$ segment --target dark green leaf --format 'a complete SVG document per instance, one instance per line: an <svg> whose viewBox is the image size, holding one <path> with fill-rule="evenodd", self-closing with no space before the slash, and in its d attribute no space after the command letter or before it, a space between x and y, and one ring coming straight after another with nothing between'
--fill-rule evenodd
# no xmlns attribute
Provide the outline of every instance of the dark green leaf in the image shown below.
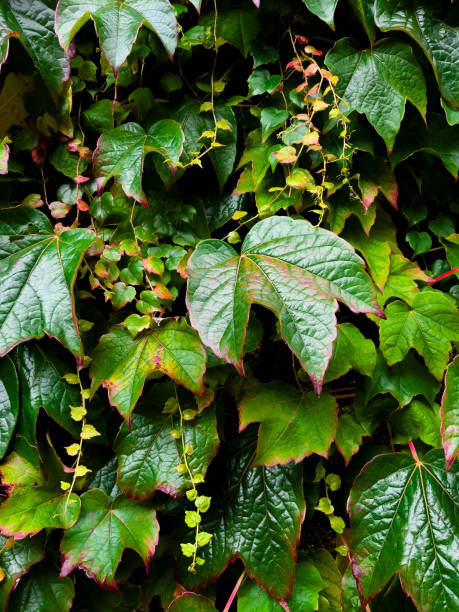
<svg viewBox="0 0 459 612"><path fill-rule="evenodd" d="M99 582L110 587L116 587L115 574L125 548L130 548L138 553L148 568L149 559L153 556L158 539L159 527L154 510L148 502L137 503L122 496L117 497L112 503L104 492L98 489L93 489L81 495L81 512L78 522L70 529L65 532L61 545L61 550L63 554L61 576L66 576L76 568L80 568Z"/></svg>
<svg viewBox="0 0 459 612"><path fill-rule="evenodd" d="M335 10L338 0L303 0L308 9L314 14L324 21L334 30L334 14Z"/></svg>
<svg viewBox="0 0 459 612"><path fill-rule="evenodd" d="M225 39L232 45L239 49L246 58L249 51L251 41L256 39L260 29L260 21L256 9L248 3L242 6L237 6L228 10L219 11L217 22L217 35Z"/></svg>
<svg viewBox="0 0 459 612"><path fill-rule="evenodd" d="M458 508L456 476L457 464L453 465L449 473L445 472L443 452L434 450L425 455L420 461L401 453L378 456L369 463L358 477L351 492L349 503L353 531L352 538L352 554L353 574L357 578L363 600L368 601L382 588L394 573L399 573L405 590L414 600L419 610L433 612L455 609L459 605L457 573L453 560L459 545L457 534Z"/></svg>
<svg viewBox="0 0 459 612"><path fill-rule="evenodd" d="M192 325L199 331L202 340L218 356L224 358L242 372L242 351L251 302L259 303L273 310L280 318L283 336L310 376L317 390L321 388L322 381L332 350L335 323L336 299L342 300L355 312L379 313L374 298L374 291L359 259L348 244L335 235L306 222L283 217L274 217L260 222L252 228L243 243L241 256L230 246L219 240L207 240L200 243L189 261L188 270L189 275L187 301Z"/></svg>
<svg viewBox="0 0 459 612"><path fill-rule="evenodd" d="M334 439L337 425L337 405L334 397L325 392L318 398L313 391L302 395L293 387L281 382L256 385L244 395L239 405L240 431L252 422L260 422L257 450L253 464L271 466L277 464L285 464L292 460L298 463L314 452L327 458L331 443Z"/></svg>
<svg viewBox="0 0 459 612"><path fill-rule="evenodd" d="M115 451L118 457L118 482L125 495L136 500L143 500L153 496L156 489L160 490L174 496L182 494L191 486L188 476L179 473L175 468L182 460L184 451L181 439L174 439L170 433L172 429L180 430L179 414L165 414L161 412L165 404L153 405L156 395L152 393L149 402L133 414L129 428L123 424L116 440ZM184 445L191 444L194 451L187 461L192 473L206 473L208 465L216 453L218 445L217 426L215 411L209 408L192 420L183 422Z"/></svg>
<svg viewBox="0 0 459 612"><path fill-rule="evenodd" d="M347 465L354 454L358 452L362 441L362 437L367 433L355 418L353 414L342 414L339 419L335 442L337 448L345 460Z"/></svg>
<svg viewBox="0 0 459 612"><path fill-rule="evenodd" d="M16 424L19 410L19 383L16 369L12 361L8 357L4 357L0 362L0 460L5 454Z"/></svg>
<svg viewBox="0 0 459 612"><path fill-rule="evenodd" d="M11 591L15 588L17 582L29 569L33 565L43 559L44 555L44 535L43 534L30 538L28 538L18 541L11 540L7 541L6 538L0 538L0 544L2 547L2 551L0 555L0 566L5 573L5 577L0 584L0 605L2 610L6 610Z"/></svg>
<svg viewBox="0 0 459 612"><path fill-rule="evenodd" d="M13 591L8 609L11 612L23 612L26 610L37 612L68 612L71 608L73 599L75 594L74 585L71 579L67 578L61 578L55 568L50 563L43 563L35 566L19 583L18 587Z"/></svg>
<svg viewBox="0 0 459 612"><path fill-rule="evenodd" d="M251 436L240 436L227 466L226 477L222 494L217 497L219 508L213 505L202 524L202 529L213 534L210 543L198 552L205 560L205 564L197 568L196 574L188 574L186 585L195 586L208 582L220 574L229 563L237 557L243 561L249 575L256 578L257 582L274 597L279 600L286 599L292 589L294 577L294 552L305 510L302 488L301 468L294 465L250 468L254 455L254 446L251 442ZM186 561L183 562L182 578L187 574Z"/></svg>
<svg viewBox="0 0 459 612"><path fill-rule="evenodd" d="M373 0L348 0L351 6L358 18L362 24L366 32L371 43L373 43L376 36L376 30L374 20L374 13Z"/></svg>
<svg viewBox="0 0 459 612"><path fill-rule="evenodd" d="M0 4L0 63L4 63L7 57L10 37L17 37L30 55L50 91L55 94L61 91L63 82L68 80L70 73L70 67L68 59L60 47L54 31L54 11L45 4L39 0L32 0L25 3L21 0L9 0Z"/></svg>
<svg viewBox="0 0 459 612"><path fill-rule="evenodd" d="M426 110L426 91L423 74L413 55L410 47L406 44L386 39L379 41L372 50L361 50L355 40L346 38L338 41L326 57L326 63L330 70L340 78L337 87L338 92L349 105L343 109L346 113L356 110L361 113L365 113L368 119L385 141L388 149L392 149L404 112L406 99L410 101L424 117Z"/></svg>
<svg viewBox="0 0 459 612"><path fill-rule="evenodd" d="M19 207L14 209L0 210L0 282L2 286L0 297L0 354L4 354L17 344L31 338L41 338L46 334L54 336L78 357L82 358L82 347L75 321L75 316L72 292L76 273L85 251L95 239L94 234L87 229L74 229L66 231L59 235L53 233L51 224L45 215L39 211L25 207ZM29 316L33 311L37 316Z"/></svg>
<svg viewBox="0 0 459 612"><path fill-rule="evenodd" d="M208 599L201 595L193 593L184 593L173 600L171 604L168 608L168 612L216 612L216 609Z"/></svg>
<svg viewBox="0 0 459 612"><path fill-rule="evenodd" d="M371 376L375 367L376 359L376 350L373 342L363 336L357 327L350 323L342 323L337 326L337 338L333 350L333 354L325 374L325 383L340 377L346 373L352 368L367 376Z"/></svg>

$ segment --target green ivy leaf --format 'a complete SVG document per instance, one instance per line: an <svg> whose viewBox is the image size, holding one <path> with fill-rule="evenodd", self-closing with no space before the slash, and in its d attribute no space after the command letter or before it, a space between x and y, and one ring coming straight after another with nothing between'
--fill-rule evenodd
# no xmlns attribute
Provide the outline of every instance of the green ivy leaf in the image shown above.
<svg viewBox="0 0 459 612"><path fill-rule="evenodd" d="M195 393L203 393L203 378L206 362L206 354L196 333L187 324L183 318L177 319L163 319L149 331L133 338L127 329L121 326L113 326L109 333L102 337L93 354L90 373L92 380L91 392L94 393L101 384L107 387L111 404L116 406L125 420L129 421L133 409L142 391L146 377L156 371L162 372Z"/></svg>
<svg viewBox="0 0 459 612"><path fill-rule="evenodd" d="M404 113L405 101L409 100L419 111L423 117L426 111L426 89L422 71L415 59L409 46L389 39L378 41L372 50L361 50L356 41L346 38L338 41L326 57L326 63L330 70L340 78L336 90L349 105L342 110L347 113L355 110L365 114L370 122L386 143L388 150L392 150Z"/></svg>
<svg viewBox="0 0 459 612"><path fill-rule="evenodd" d="M68 81L70 74L70 64L65 54L60 47L54 32L54 11L45 4L39 0L25 3L20 0L9 0L0 4L0 66L7 60L10 37L17 37L31 57L51 93L55 94L61 91L63 82Z"/></svg>
<svg viewBox="0 0 459 612"><path fill-rule="evenodd" d="M71 493L68 506L66 507L68 494L56 488L46 485L35 486L31 485L16 485L12 490L8 498L0 507L0 532L6 536L12 536L16 539L21 539L29 535L33 535L46 528L67 529L73 525L78 517L80 509L80 499L76 494Z"/></svg>
<svg viewBox="0 0 459 612"><path fill-rule="evenodd" d="M56 12L56 30L61 46L68 52L72 39L85 23L92 17L93 18L102 49L116 76L119 70L131 51L141 25L145 25L156 33L170 56L174 54L177 43L177 25L173 9L168 0L153 0L147 3L142 0L59 0Z"/></svg>
<svg viewBox="0 0 459 612"><path fill-rule="evenodd" d="M44 533L36 536L17 541L12 540L8 541L6 538L0 537L0 545L2 548L0 555L0 566L5 573L5 577L0 583L0 605L3 610L6 610L11 591L14 589L18 581L29 569L33 565L43 559L45 554L44 547L45 542Z"/></svg>
<svg viewBox="0 0 459 612"><path fill-rule="evenodd" d="M262 304L278 314L284 338L310 376L316 390L320 390L324 374L331 355L335 329L336 300L340 299L355 312L380 313L375 303L373 289L360 260L349 245L336 235L303 221L282 217L273 217L260 222L251 229L243 243L240 257L232 247L219 240L206 240L201 242L189 260L187 301L192 325L199 331L202 340L218 356L224 358L242 372L242 351L251 302Z"/></svg>
<svg viewBox="0 0 459 612"><path fill-rule="evenodd" d="M333 30L335 29L334 22L334 14L336 6L337 6L338 0L302 0L306 6L310 11L321 19L330 26Z"/></svg>
<svg viewBox="0 0 459 612"><path fill-rule="evenodd" d="M31 338L41 338L46 334L54 336L78 357L82 358L83 349L75 323L75 316L72 292L76 273L85 251L95 239L94 234L86 229L75 229L66 231L59 235L53 234L51 224L44 214L36 210L25 207L0 210L0 282L2 289L0 296L0 354L4 354L17 344ZM28 314L32 312L38 313L33 317Z"/></svg>
<svg viewBox="0 0 459 612"><path fill-rule="evenodd" d="M251 41L257 39L261 24L260 19L256 10L253 6L237 6L228 9L219 11L217 22L217 36L221 37L239 50L246 58L249 51ZM209 15L209 22L213 22L213 16Z"/></svg>
<svg viewBox="0 0 459 612"><path fill-rule="evenodd" d="M376 350L373 342L365 337L356 326L350 323L342 323L337 326L337 339L334 346L333 354L324 377L326 382L339 378L345 374L352 368L367 376L371 376L374 370L376 362Z"/></svg>
<svg viewBox="0 0 459 612"><path fill-rule="evenodd" d="M295 569L295 579L291 595L288 600L288 607L291 612L313 612L319 609L319 592L324 588L325 584L319 572L311 560L297 562ZM246 581L238 592L237 607L238 612L282 612L283 609L277 601L271 598L266 591L260 588L255 581Z"/></svg>
<svg viewBox="0 0 459 612"><path fill-rule="evenodd" d="M201 595L194 593L185 593L175 598L168 608L168 612L216 612L216 609L208 599Z"/></svg>
<svg viewBox="0 0 459 612"><path fill-rule="evenodd" d="M345 460L347 466L348 465L353 455L357 453L361 445L363 436L367 433L356 419L353 414L347 414L347 413L340 416L337 429L335 443L338 450Z"/></svg>
<svg viewBox="0 0 459 612"><path fill-rule="evenodd" d="M61 578L55 568L49 563L44 562L34 566L27 576L21 579L18 586L12 593L8 610L11 612L22 612L25 610L32 610L35 612L48 612L52 610L56 612L67 612L71 609L73 599L75 595L75 590L73 581L69 578Z"/></svg>
<svg viewBox="0 0 459 612"><path fill-rule="evenodd" d="M156 152L164 158L170 167L175 167L180 157L184 141L184 134L178 122L170 119L164 119L155 123L146 131L136 123L126 123L102 135L99 140L94 156L94 173L98 187L99 195L109 179L113 177L121 184L126 195L147 206L147 200L142 188L142 177L144 158L147 153Z"/></svg>
<svg viewBox="0 0 459 612"><path fill-rule="evenodd" d="M349 505L352 527L352 556L353 574L357 579L363 601L368 601L382 588L394 573L399 573L404 589L413 599L419 610L436 612L452 609L458 606L456 568L452 562L459 545L457 534L457 489L455 482L457 464L453 465L449 473L445 472L443 452L434 449L418 461L402 453L378 456L368 463L356 480L350 494Z"/></svg>
<svg viewBox="0 0 459 612"><path fill-rule="evenodd" d="M375 39L376 35L376 31L374 19L374 15L373 0L348 0L348 1L364 28L371 44Z"/></svg>
<svg viewBox="0 0 459 612"><path fill-rule="evenodd" d="M410 0L376 0L374 8L376 25L383 31L394 30L402 30L412 37L421 47L432 65L443 97L455 107L459 107L459 33L457 29L447 25L439 20L425 2L418 2L414 3Z"/></svg>
<svg viewBox="0 0 459 612"><path fill-rule="evenodd" d="M459 126L449 126L445 117L431 112L427 118L427 126L418 118L414 117L404 122L390 158L391 164L395 166L415 153L422 151L435 155L441 159L446 169L457 179L459 169Z"/></svg>
<svg viewBox="0 0 459 612"><path fill-rule="evenodd" d="M268 136L274 131L283 125L285 121L289 118L289 114L287 110L283 109L278 109L274 107L266 107L261 112L261 121L263 142L265 142Z"/></svg>
<svg viewBox="0 0 459 612"><path fill-rule="evenodd" d="M0 360L0 460L5 454L15 427L19 411L19 382L15 366L8 356Z"/></svg>
<svg viewBox="0 0 459 612"><path fill-rule="evenodd" d="M442 98L440 99L441 105L444 110L448 125L453 126L459 124L459 111L454 108L447 102Z"/></svg>
<svg viewBox="0 0 459 612"><path fill-rule="evenodd" d="M133 414L129 428L123 424L116 440L115 451L118 457L118 483L125 495L136 500L143 500L153 496L157 489L174 496L183 495L191 485L187 474L179 474L175 468L183 456L182 439L174 439L169 432L174 429L179 429L180 425L179 414L165 414L160 412L162 407L155 401L156 393L150 393L148 406L141 407ZM217 451L218 446L217 423L214 409L206 409L203 413L197 416L191 421L183 421L183 432L186 445L191 443L194 451L187 459L191 472L205 474L210 463Z"/></svg>
<svg viewBox="0 0 459 612"><path fill-rule="evenodd" d="M338 612L342 610L341 603L341 574L333 557L330 552L324 549L314 549L306 555L301 555L299 560L310 560L318 571L324 584L324 588L319 593L319 601L318 612Z"/></svg>
<svg viewBox="0 0 459 612"><path fill-rule="evenodd" d="M445 453L447 469L450 469L455 459L459 454L459 433L457 424L458 422L459 398L459 358L455 357L448 367L445 379L445 388L442 399L441 408L441 419L442 421L441 430L443 446Z"/></svg>
<svg viewBox="0 0 459 612"><path fill-rule="evenodd" d="M78 386L68 384L62 376L68 372L68 366L64 364L50 351L46 351L37 343L28 343L20 346L16 349L15 354L20 386L21 417L18 424L13 446L19 454L33 464L38 465L39 459L37 449L36 424L39 411L42 407L52 419L76 437L79 437L79 426L71 419L69 406L77 406L82 402Z"/></svg>
<svg viewBox="0 0 459 612"><path fill-rule="evenodd" d="M257 385L249 390L242 398L239 404L240 430L244 429L251 423L260 422L257 451L252 465L268 465L285 464L292 460L298 463L313 453L328 457L328 453L335 436L337 424L337 402L329 393L324 393L319 397L312 391L302 396L295 388L281 382L272 382Z"/></svg>
<svg viewBox="0 0 459 612"><path fill-rule="evenodd" d="M396 409L387 417L393 434L393 444L406 444L411 440L419 439L423 442L433 447L439 447L441 444L439 406L435 404L431 407L423 399L414 399L409 405L401 409Z"/></svg>
<svg viewBox="0 0 459 612"><path fill-rule="evenodd" d="M400 298L410 304L415 297L419 293L419 289L416 280L427 282L431 279L423 272L415 262L412 262L404 257L400 253L390 254L389 267L389 273L384 288L384 292L379 298L379 302L383 305L392 297Z"/></svg>
<svg viewBox="0 0 459 612"><path fill-rule="evenodd" d="M441 379L449 359L449 354L451 350L451 341L459 341L459 315L454 300L442 292L432 289L426 289L414 297L411 307L399 300L392 302L385 308L386 320L382 320L380 324L380 343L382 352L389 365L400 362L412 347L423 357L428 368L437 379Z"/></svg>
<svg viewBox="0 0 459 612"><path fill-rule="evenodd" d="M389 368L383 356L378 352L376 364L372 379L368 381L365 390L365 399L367 403L372 398L381 393L390 393L399 403L400 407L407 405L416 395L423 395L432 405L439 390L439 384L431 374L419 362L410 351L403 361Z"/></svg>
<svg viewBox="0 0 459 612"><path fill-rule="evenodd" d="M359 176L359 186L362 193L362 200L366 211L375 200L380 191L394 208L397 209L398 187L397 182L389 161L385 158L379 156L373 157L366 155L359 160L358 168Z"/></svg>
<svg viewBox="0 0 459 612"><path fill-rule="evenodd" d="M61 576L66 576L76 568L80 568L93 577L100 583L115 588L115 573L121 559L124 549L129 548L137 552L148 568L149 559L153 556L158 539L159 529L155 511L148 502L137 503L122 496L117 497L112 503L103 490L93 489L81 495L81 512L77 523L65 533L61 543L62 563Z"/></svg>
<svg viewBox="0 0 459 612"><path fill-rule="evenodd" d="M272 93L280 84L283 78L279 75L272 75L265 69L260 70L256 70L248 77L248 90L249 96L260 95L264 93Z"/></svg>
<svg viewBox="0 0 459 612"><path fill-rule="evenodd" d="M200 554L205 560L205 564L197 568L196 574L187 574L187 561L182 562L181 573L186 585L192 587L208 582L219 575L236 556L242 560L250 577L255 577L258 583L271 595L279 600L287 598L293 586L294 574L294 552L305 510L302 488L301 467L294 465L250 468L254 454L253 436L246 434L238 438L227 466L226 479L221 493L218 497L220 508L213 507L202 522L202 529L213 534L209 544L200 550Z"/></svg>

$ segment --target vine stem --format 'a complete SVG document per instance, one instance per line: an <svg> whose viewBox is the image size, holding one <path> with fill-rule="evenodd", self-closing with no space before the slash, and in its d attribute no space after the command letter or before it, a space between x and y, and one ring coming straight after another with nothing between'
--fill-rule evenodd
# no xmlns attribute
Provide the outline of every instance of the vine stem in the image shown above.
<svg viewBox="0 0 459 612"><path fill-rule="evenodd" d="M459 272L459 267L456 267L442 274L435 278L431 279L428 283L429 287L441 280L451 275Z"/></svg>
<svg viewBox="0 0 459 612"><path fill-rule="evenodd" d="M241 574L232 591L223 611L224 612L229 612L231 606L244 579L246 574L246 570L244 569Z"/></svg>

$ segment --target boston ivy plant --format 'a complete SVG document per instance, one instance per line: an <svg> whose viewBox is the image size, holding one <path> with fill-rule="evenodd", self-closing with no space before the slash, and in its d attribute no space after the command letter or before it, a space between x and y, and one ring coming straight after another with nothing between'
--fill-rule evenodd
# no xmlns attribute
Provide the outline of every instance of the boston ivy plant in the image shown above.
<svg viewBox="0 0 459 612"><path fill-rule="evenodd" d="M274 612L415 610L438 612L459 609L458 551L459 359L459 236L456 231L459 134L459 13L450 3L403 0L77 0L1 0L0 5L0 413L0 607L9 611L73 611Z"/></svg>

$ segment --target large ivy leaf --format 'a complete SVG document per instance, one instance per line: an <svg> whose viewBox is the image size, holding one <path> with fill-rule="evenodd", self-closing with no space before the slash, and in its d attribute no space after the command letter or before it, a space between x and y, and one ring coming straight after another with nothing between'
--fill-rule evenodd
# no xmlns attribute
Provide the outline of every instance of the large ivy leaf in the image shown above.
<svg viewBox="0 0 459 612"><path fill-rule="evenodd" d="M67 612L71 609L73 599L75 595L74 582L69 578L60 578L55 568L49 563L41 563L33 568L26 577L21 580L17 588L12 593L10 604L8 607L9 612L22 612L25 610L30 610L36 612L49 612L50 609L54 612Z"/></svg>
<svg viewBox="0 0 459 612"><path fill-rule="evenodd" d="M338 41L326 57L326 63L330 70L340 78L337 87L338 92L348 104L343 110L347 113L355 110L366 115L370 122L385 141L388 149L392 149L404 112L406 99L410 101L424 117L426 110L426 90L423 74L408 45L388 39L382 40L375 44L372 50L361 50L357 42L349 38L345 38Z"/></svg>
<svg viewBox="0 0 459 612"><path fill-rule="evenodd" d="M459 341L459 315L454 300L442 292L431 289L427 289L415 296L410 307L406 303L399 300L392 302L386 307L385 312L387 319L380 322L380 343L381 349L389 365L397 363L403 359L409 350L413 348L422 355L428 368L438 379L442 378L443 372L449 360L449 354L451 350L451 341Z"/></svg>
<svg viewBox="0 0 459 612"><path fill-rule="evenodd" d="M80 499L75 493L71 493L70 499L67 493L48 485L40 485L36 486L29 484L14 486L8 498L0 507L0 531L2 535L12 536L16 539L21 539L29 535L33 535L46 528L67 529L73 525L78 517L80 509ZM69 498L69 504L65 504Z"/></svg>
<svg viewBox="0 0 459 612"><path fill-rule="evenodd" d="M239 405L240 430L244 429L249 423L260 422L257 449L253 464L271 466L277 464L284 464L292 460L297 463L313 453L327 457L336 432L337 424L337 402L329 393L324 393L318 398L313 391L302 395L294 388L282 382L272 382L253 387L243 397Z"/></svg>
<svg viewBox="0 0 459 612"><path fill-rule="evenodd" d="M182 494L191 486L187 475L179 474L175 468L182 460L184 450L180 439L176 440L170 434L171 429L180 429L180 420L178 415L161 413L162 406L153 405L149 402L133 414L129 429L126 424L122 425L116 441L115 450L119 460L118 469L118 483L126 496L138 500L143 500L153 496L156 489L175 496ZM192 472L205 474L208 466L217 452L218 444L217 426L215 410L207 409L191 421L184 421L183 428L185 444L192 444L194 452L187 460ZM149 394L153 401L156 394Z"/></svg>
<svg viewBox="0 0 459 612"><path fill-rule="evenodd" d="M446 169L457 179L459 169L459 125L449 126L444 117L435 113L429 113L427 120L427 127L418 117L409 118L403 125L390 158L391 164L395 166L415 153L422 151L435 155L441 159Z"/></svg>
<svg viewBox="0 0 459 612"><path fill-rule="evenodd" d="M62 561L61 576L66 576L77 567L82 569L99 582L110 587L116 587L114 576L125 548L130 548L138 553L148 568L149 559L153 556L159 536L159 528L155 511L148 502L137 503L120 495L112 502L102 490L92 488L81 496L81 512L78 522L65 533L61 543Z"/></svg>
<svg viewBox="0 0 459 612"><path fill-rule="evenodd" d="M441 419L442 421L441 430L444 452L445 450L446 464L448 469L450 468L455 459L459 454L459 429L458 425L459 417L459 357L456 356L448 367L445 379L445 387L442 399L441 410Z"/></svg>
<svg viewBox="0 0 459 612"><path fill-rule="evenodd" d="M18 347L15 352L15 358L19 375L20 391L21 415L18 425L13 445L22 457L35 464L38 464L38 456L36 434L36 423L39 409L43 408L51 418L77 438L80 427L70 418L70 406L79 406L81 399L78 386L68 384L62 377L68 372L68 366L62 363L53 352L44 350L38 343L27 343Z"/></svg>
<svg viewBox="0 0 459 612"><path fill-rule="evenodd" d="M93 354L90 373L92 380L92 394L102 384L107 387L111 404L117 407L124 419L129 420L132 411L141 393L147 376L156 371L162 372L195 393L203 393L203 379L206 363L206 354L195 331L188 326L184 318L162 320L149 331L132 338L131 334L122 326L113 326L110 332L102 337Z"/></svg>
<svg viewBox="0 0 459 612"><path fill-rule="evenodd" d="M78 357L82 357L83 348L75 322L74 302L72 294L75 277L84 253L95 238L93 233L85 229L74 229L66 231L59 235L53 233L51 224L45 215L38 211L27 207L0 210L0 282L2 289L0 296L0 354L5 354L15 345L31 338L41 338L46 334L54 336Z"/></svg>
<svg viewBox="0 0 459 612"><path fill-rule="evenodd" d="M203 240L189 260L187 301L192 326L198 330L202 340L218 356L224 358L242 372L242 354L245 331L252 302L261 304L274 311L279 317L284 338L310 376L316 390L320 390L324 374L332 352L332 344L336 334L336 320L337 298L354 311L381 314L375 302L374 291L359 258L345 241L330 232L313 226L309 222L285 217L273 217L257 223L244 239L240 257L230 245L218 240Z"/></svg>
<svg viewBox="0 0 459 612"><path fill-rule="evenodd" d="M0 606L2 610L6 610L9 597L11 592L14 588L19 580L29 569L33 565L41 560L45 556L44 543L44 533L31 538L27 538L19 541L12 539L8 540L0 536L0 545L2 548L0 555L0 566L4 572L4 577L0 584Z"/></svg>
<svg viewBox="0 0 459 612"><path fill-rule="evenodd" d="M194 587L210 581L221 574L227 565L237 557L242 560L250 577L254 577L267 592L278 600L287 599L293 586L295 566L295 549L305 511L302 487L301 467L291 464L284 466L250 468L255 453L253 437L250 433L239 437L233 446L233 452L228 460L225 480L220 494L215 496L212 510L207 513L202 525L203 529L213 534L209 544L198 552L206 561L198 568L196 574L188 574L186 560L181 563L181 574L185 584Z"/></svg>
<svg viewBox="0 0 459 612"><path fill-rule="evenodd" d="M399 573L405 590L414 600L418 609L422 611L437 612L456 609L459 604L457 570L458 533L457 464L453 466L449 473L445 471L444 458L442 451L434 450L425 455L422 460L399 453L378 456L367 465L355 481L349 500L352 528L352 557L353 573L357 580L363 601L368 601L382 588L394 573Z"/></svg>
<svg viewBox="0 0 459 612"><path fill-rule="evenodd" d="M310 11L324 21L334 30L334 14L335 10L338 0L303 0L304 3Z"/></svg>
<svg viewBox="0 0 459 612"><path fill-rule="evenodd" d="M457 29L449 26L439 20L425 2L415 2L411 0L376 0L374 8L375 12L375 20L379 28L384 31L391 30L401 30L407 33L421 46L433 67L443 97L454 107L459 108L459 33Z"/></svg>
<svg viewBox="0 0 459 612"><path fill-rule="evenodd" d="M7 449L16 424L19 410L19 383L15 366L7 356L0 361L0 459L2 459Z"/></svg>
<svg viewBox="0 0 459 612"><path fill-rule="evenodd" d="M145 25L156 33L170 56L174 54L177 43L177 26L173 8L167 0L59 0L56 12L56 31L62 46L68 53L71 42L75 35L91 16L94 21L102 49L116 76L119 70L131 51L141 25Z"/></svg>
<svg viewBox="0 0 459 612"><path fill-rule="evenodd" d="M217 22L217 36L221 37L240 50L246 58L249 51L251 41L257 39L261 26L259 14L254 7L246 3L241 6L231 6L226 10L219 11ZM207 15L206 25L213 25L213 14ZM203 24L206 21L202 20Z"/></svg>
<svg viewBox="0 0 459 612"><path fill-rule="evenodd" d="M113 177L121 184L126 195L147 206L147 199L142 189L142 178L144 158L147 153L155 152L161 155L171 167L175 166L181 154L184 140L184 135L179 123L170 119L164 119L155 123L146 131L139 125L135 123L126 123L104 134L99 138L96 150L94 154L94 173L98 187L99 194L109 179Z"/></svg>
<svg viewBox="0 0 459 612"><path fill-rule="evenodd" d="M61 90L63 82L69 79L70 73L70 65L67 57L60 47L54 31L54 11L45 4L39 0L33 0L26 2L19 0L10 0L0 3L0 64L4 63L8 57L9 37L17 37L21 42L29 54L51 92L56 93Z"/></svg>
<svg viewBox="0 0 459 612"><path fill-rule="evenodd" d="M366 32L371 43L373 43L376 36L376 30L374 20L374 15L373 0L348 0L348 1L358 18L362 24Z"/></svg>
<svg viewBox="0 0 459 612"><path fill-rule="evenodd" d="M324 582L319 572L311 560L307 559L304 561L300 561L296 564L294 585L290 596L288 600L288 607L291 612L313 612L319 609L319 593L325 586ZM282 612L283 608L262 589L253 581L246 581L238 593L237 604L237 608L238 612Z"/></svg>

